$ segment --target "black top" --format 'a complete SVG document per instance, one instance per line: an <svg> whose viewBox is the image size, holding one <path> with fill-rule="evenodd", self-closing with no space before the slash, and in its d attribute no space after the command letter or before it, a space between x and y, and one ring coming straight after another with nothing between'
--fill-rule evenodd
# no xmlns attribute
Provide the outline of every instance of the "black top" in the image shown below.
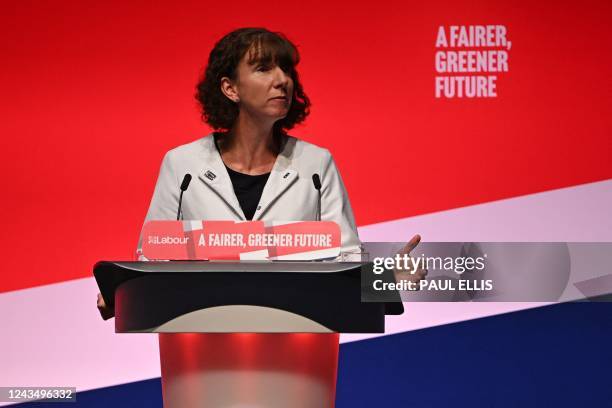
<svg viewBox="0 0 612 408"><path fill-rule="evenodd" d="M266 183L271 173L267 173L259 175L250 175L238 172L233 170L226 165L226 168L231 180L235 194L247 220L252 220L263 192ZM213 134L215 145L220 155L221 153L217 141L217 135Z"/></svg>
<svg viewBox="0 0 612 408"><path fill-rule="evenodd" d="M263 192L264 187L270 175L270 173L259 175L250 175L238 172L237 172L226 166L229 175L237 198L247 220L252 220L258 204Z"/></svg>

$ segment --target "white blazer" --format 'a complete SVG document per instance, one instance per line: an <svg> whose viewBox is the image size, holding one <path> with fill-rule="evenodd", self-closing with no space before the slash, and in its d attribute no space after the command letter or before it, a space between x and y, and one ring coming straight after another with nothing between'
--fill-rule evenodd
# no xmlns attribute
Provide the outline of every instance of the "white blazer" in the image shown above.
<svg viewBox="0 0 612 408"><path fill-rule="evenodd" d="M335 221L340 227L342 236L342 251L352 252L358 250L360 245L352 210L344 185L330 152L327 150L289 136L273 167L252 220L275 221L288 221L315 220L317 214L318 194L313 185L312 174L319 173L321 180L321 220ZM186 173L192 174L192 180L183 196L182 205L183 218L197 220L246 220L235 194L230 178L212 137L209 135L198 140L178 147L168 152L164 157L148 212L145 220L176 220L181 181Z"/></svg>

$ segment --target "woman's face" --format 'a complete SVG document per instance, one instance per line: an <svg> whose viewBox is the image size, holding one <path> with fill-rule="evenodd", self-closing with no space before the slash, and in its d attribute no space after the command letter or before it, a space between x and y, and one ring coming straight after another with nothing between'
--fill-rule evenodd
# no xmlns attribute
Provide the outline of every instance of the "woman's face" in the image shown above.
<svg viewBox="0 0 612 408"><path fill-rule="evenodd" d="M227 96L239 105L240 110L260 119L274 122L285 117L291 105L294 85L293 80L289 73L284 71L277 64L266 64L259 62L249 63L249 52L247 52L238 65L236 80L222 82L222 89Z"/></svg>

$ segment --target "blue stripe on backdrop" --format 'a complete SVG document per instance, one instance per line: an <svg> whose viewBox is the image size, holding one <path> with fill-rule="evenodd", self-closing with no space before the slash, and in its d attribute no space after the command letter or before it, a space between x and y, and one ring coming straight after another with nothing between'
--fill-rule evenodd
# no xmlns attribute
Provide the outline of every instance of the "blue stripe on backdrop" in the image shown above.
<svg viewBox="0 0 612 408"><path fill-rule="evenodd" d="M612 407L612 382L610 375L612 360L612 303L568 303L468 321L343 345L340 357L340 378L337 397L339 407L370 407L381 406L404 407L576 407L581 406Z"/></svg>
<svg viewBox="0 0 612 408"><path fill-rule="evenodd" d="M612 303L572 303L551 306L484 318L356 342L341 345L337 402L337 407L434 407L463 406L510 407L548 406L563 407L590 406L612 406L612 385L610 381L610 367L612 363ZM58 408L91 407L162 407L160 379L145 381L78 393L77 403L55 404L30 403L17 405L27 407L47 406Z"/></svg>

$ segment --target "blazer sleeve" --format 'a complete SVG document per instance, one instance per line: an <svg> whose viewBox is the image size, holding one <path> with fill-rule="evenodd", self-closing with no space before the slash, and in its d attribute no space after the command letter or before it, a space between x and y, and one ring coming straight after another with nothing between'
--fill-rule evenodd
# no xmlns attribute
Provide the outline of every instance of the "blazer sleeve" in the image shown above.
<svg viewBox="0 0 612 408"><path fill-rule="evenodd" d="M346 253L355 252L359 252L361 248L361 243L359 239L352 209L344 184L336 165L330 153L326 149L321 174L321 182L322 186L321 191L321 219L323 220L336 222L340 227L341 233L341 251Z"/></svg>
<svg viewBox="0 0 612 408"><path fill-rule="evenodd" d="M172 152L168 152L164 157L161 166L155 188L145 220L145 222L151 220L175 220L178 207L179 195L179 188L180 186L177 174L172 163Z"/></svg>

